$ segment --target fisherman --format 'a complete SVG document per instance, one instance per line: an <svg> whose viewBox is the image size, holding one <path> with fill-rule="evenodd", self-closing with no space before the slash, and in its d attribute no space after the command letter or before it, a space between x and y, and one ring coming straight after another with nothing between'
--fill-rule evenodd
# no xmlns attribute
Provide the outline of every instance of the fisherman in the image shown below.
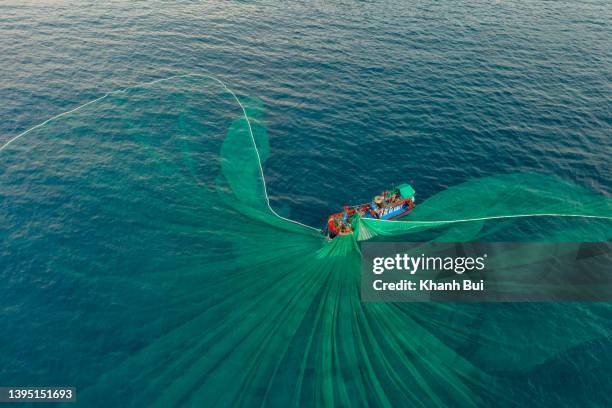
<svg viewBox="0 0 612 408"><path fill-rule="evenodd" d="M377 195L379 196L375 196L371 206L371 214L376 218L380 218L384 200L383 196Z"/></svg>
<svg viewBox="0 0 612 408"><path fill-rule="evenodd" d="M399 197L399 194L397 190L390 196L390 197L388 202L392 203L396 202Z"/></svg>
<svg viewBox="0 0 612 408"><path fill-rule="evenodd" d="M345 233L349 231L348 218L348 206L344 206L343 209L343 216L340 222L340 229L342 233Z"/></svg>
<svg viewBox="0 0 612 408"><path fill-rule="evenodd" d="M374 197L374 203L376 208L382 208L384 201L384 197L379 195Z"/></svg>

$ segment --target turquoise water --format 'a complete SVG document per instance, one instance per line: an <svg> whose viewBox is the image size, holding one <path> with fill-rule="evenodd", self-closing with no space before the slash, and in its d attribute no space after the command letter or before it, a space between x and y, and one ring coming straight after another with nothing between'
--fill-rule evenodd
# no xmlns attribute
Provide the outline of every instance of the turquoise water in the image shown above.
<svg viewBox="0 0 612 408"><path fill-rule="evenodd" d="M220 85L204 78L189 78L138 87L111 96L26 135L0 153L1 295L0 385L76 385L82 405L293 405L433 405L537 404L552 406L605 405L611 388L610 324L612 311L607 304L526 305L411 305L359 306L356 277L344 272L355 258L326 262L309 258L322 246L318 237L260 216L261 224L251 221L262 201L229 206L217 196L225 137L230 126L244 132L240 107ZM527 172L555 176L608 198L611 191L611 27L612 9L607 2L486 2L447 4L424 2L343 2L307 4L154 2L101 4L3 3L0 7L0 143L53 116L118 89L177 74L205 72L217 76L237 92L255 120L271 206L280 214L316 227L342 204L364 201L389 184L407 180L417 189L419 202L469 180L504 173ZM489 226L497 239L545 238L554 228L597 229L596 237L610 237L609 224L527 219L503 234L506 224ZM257 186L257 173L226 182Z"/></svg>

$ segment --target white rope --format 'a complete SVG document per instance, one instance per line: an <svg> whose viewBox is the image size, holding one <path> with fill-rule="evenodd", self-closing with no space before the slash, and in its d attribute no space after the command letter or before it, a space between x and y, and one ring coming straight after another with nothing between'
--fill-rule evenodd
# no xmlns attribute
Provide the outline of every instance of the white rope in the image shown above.
<svg viewBox="0 0 612 408"><path fill-rule="evenodd" d="M149 85L179 77L182 75L176 75L168 78L164 78L136 85L119 90L108 92L102 96L81 105L73 109L61 113L52 117L37 125L32 127L10 139L0 147L0 152L2 151L12 143L17 140L26 135L32 131L45 125L54 120L70 114L75 112L89 105L102 100L113 94L123 93L131 89L136 87Z"/></svg>
<svg viewBox="0 0 612 408"><path fill-rule="evenodd" d="M612 220L612 217L608 216L589 215L577 214L568 214L546 213L542 213L538 214L525 214L509 215L493 216L476 218L452 220L441 220L423 221L411 220L399 221L400 222L414 224L425 224L440 223L438 224L456 223L497 219L531 217L575 217L586 218L605 219ZM367 219L369 220L384 222L397 222L397 221L391 220L375 219Z"/></svg>
<svg viewBox="0 0 612 408"><path fill-rule="evenodd" d="M176 75L165 78L158 79L153 81L142 83L116 91L108 92L102 96L68 111L56 115L33 127L32 127L10 139L0 147L0 152L14 142L32 131L45 125L52 121L75 112L89 105L102 100L113 94L123 93L134 88L151 85L162 82L178 78L191 77L201 77L211 79L220 84L225 90L229 92L241 108L249 129L249 133L251 137L258 161L259 168L261 173L266 201L268 207L272 213L274 215L281 219L319 232L319 229L288 218L282 216L275 212L271 206L267 191L266 183L260 155L256 143L251 124L247 114L246 110L235 93L222 81L214 76L203 74L185 74L181 75Z"/></svg>
<svg viewBox="0 0 612 408"><path fill-rule="evenodd" d="M319 229L302 223L282 216L275 212L271 206L270 203L267 191L266 182L261 159L256 143L252 129L252 127L245 108L240 101L235 93L230 89L220 80L214 77L202 74L199 75L216 81L222 85L234 98L242 110L249 129L249 131L257 158L263 182L264 193L268 207L273 214L283 220L320 232Z"/></svg>

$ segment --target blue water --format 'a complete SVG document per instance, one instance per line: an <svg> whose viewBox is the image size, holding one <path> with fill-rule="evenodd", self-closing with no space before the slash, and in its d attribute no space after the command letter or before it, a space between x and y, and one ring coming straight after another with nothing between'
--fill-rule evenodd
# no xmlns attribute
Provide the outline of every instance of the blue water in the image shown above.
<svg viewBox="0 0 612 408"><path fill-rule="evenodd" d="M471 178L500 172L537 171L556 175L610 194L611 113L612 7L605 1L569 2L525 2L515 1L442 4L435 2L347 2L284 4L269 1L252 3L151 2L102 4L27 4L3 2L1 10L0 97L0 140L4 140L55 114L118 88L176 73L206 71L221 77L239 92L265 101L272 153L266 168L270 198L277 208L288 204L294 218L321 226L326 214L343 204L364 200L384 186L405 180L413 183L422 199L446 187Z"/></svg>
<svg viewBox="0 0 612 408"><path fill-rule="evenodd" d="M288 3L272 1L180 2L1 2L0 13L0 144L50 117L120 88L176 74L209 73L223 79L240 95L259 99L264 103L271 153L264 167L271 204L280 213L310 225L321 226L327 215L345 204L361 203L393 183L411 182L420 201L448 187L478 177L511 172L536 172L554 175L606 195L612 194L612 5L606 1L546 1L406 2L397 1ZM547 384L558 389L560 397L583 404L591 397L600 403L609 391L609 328L597 327L604 337L568 351L556 360L541 361L529 371L529 378L551 377ZM0 300L0 317L4 314L13 332L4 334L5 349L17 350L21 341L31 346L15 355L9 372L0 371L0 383L19 372L20 378L48 378L49 372L30 361L36 353L46 353L46 341L32 340L37 328L16 332L15 304ZM33 245L18 253L13 246L20 234L10 228L25 224L36 208L30 213L5 215L2 237L7 263L47 249ZM118 347L139 349L148 340L140 339L119 344L103 339L95 350ZM97 366L89 361L87 384L114 361L112 357ZM49 363L65 378L74 378L74 371L62 369L60 360ZM44 158L36 157L36 172L52 178L60 173L45 174ZM37 319L33 311L19 308L20 319ZM46 298L37 305L36 314L55 302ZM75 288L63 287L61 299L70 299ZM567 389L580 378L586 383L575 392ZM39 264L23 274L45 270ZM571 367L580 367L588 372L575 373ZM523 379L521 370L508 375Z"/></svg>

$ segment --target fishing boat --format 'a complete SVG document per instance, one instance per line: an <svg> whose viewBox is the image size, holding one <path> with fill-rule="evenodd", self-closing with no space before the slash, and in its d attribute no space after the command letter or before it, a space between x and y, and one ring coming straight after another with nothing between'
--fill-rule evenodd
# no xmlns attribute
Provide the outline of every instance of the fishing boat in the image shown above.
<svg viewBox="0 0 612 408"><path fill-rule="evenodd" d="M415 199L414 201L415 190L408 184L402 184L390 190L384 191L380 195L376 195L371 202L354 206L344 206L343 211L333 214L328 217L326 227L324 231L326 236L330 239L332 239L339 235L345 235L353 233L353 222L358 217L385 220L395 220L408 214L415 206Z"/></svg>

